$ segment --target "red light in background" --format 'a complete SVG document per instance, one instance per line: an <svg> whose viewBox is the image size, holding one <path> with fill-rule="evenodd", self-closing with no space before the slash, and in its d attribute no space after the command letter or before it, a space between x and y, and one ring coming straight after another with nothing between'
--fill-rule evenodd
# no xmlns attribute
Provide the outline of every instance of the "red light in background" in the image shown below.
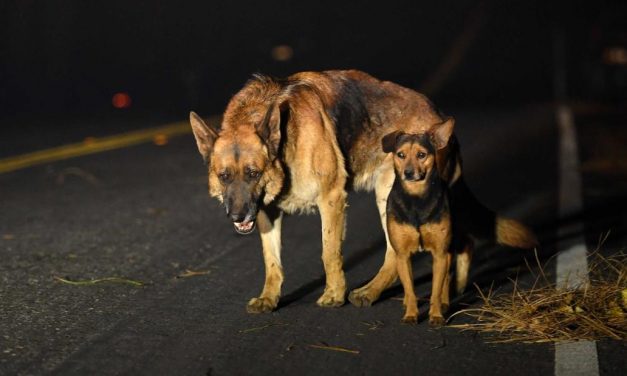
<svg viewBox="0 0 627 376"><path fill-rule="evenodd" d="M132 102L131 98L129 94L125 92L120 92L115 94L114 94L112 98L112 104L115 108L120 109L130 108Z"/></svg>

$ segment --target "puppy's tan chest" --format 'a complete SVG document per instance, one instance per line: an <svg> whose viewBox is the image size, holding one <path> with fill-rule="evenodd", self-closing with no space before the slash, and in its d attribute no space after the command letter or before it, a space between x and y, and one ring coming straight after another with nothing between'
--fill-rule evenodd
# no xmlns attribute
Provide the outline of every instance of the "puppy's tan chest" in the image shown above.
<svg viewBox="0 0 627 376"><path fill-rule="evenodd" d="M450 217L446 215L438 222L424 224L417 227L407 223L400 223L392 219L388 219L388 226L390 239L393 244L394 248L398 251L415 253L427 251L432 252L441 248L441 245L449 241L451 236L450 225Z"/></svg>
<svg viewBox="0 0 627 376"><path fill-rule="evenodd" d="M441 245L449 242L451 237L450 224L450 219L448 215L443 216L442 220L436 223L429 223L420 226L418 230L421 239L420 244L420 252L425 250L430 251L441 248Z"/></svg>

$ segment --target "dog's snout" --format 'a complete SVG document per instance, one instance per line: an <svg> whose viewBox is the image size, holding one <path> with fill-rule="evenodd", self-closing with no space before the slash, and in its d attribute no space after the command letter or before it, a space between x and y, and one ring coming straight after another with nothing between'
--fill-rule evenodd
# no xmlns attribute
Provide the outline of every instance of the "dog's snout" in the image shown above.
<svg viewBox="0 0 627 376"><path fill-rule="evenodd" d="M246 216L246 214L244 213L231 213L230 215L230 219L234 222L238 223L243 222Z"/></svg>
<svg viewBox="0 0 627 376"><path fill-rule="evenodd" d="M403 173L406 180L413 180L414 176L414 172L413 169L405 169Z"/></svg>
<svg viewBox="0 0 627 376"><path fill-rule="evenodd" d="M232 210L228 213L227 214L232 221L237 223L242 222L244 221L249 214L249 204L245 204L238 208L232 208Z"/></svg>
<svg viewBox="0 0 627 376"><path fill-rule="evenodd" d="M403 175L405 180L410 181L420 181L424 180L426 176L426 172L424 171L416 171L413 169L408 169L410 168L403 170Z"/></svg>

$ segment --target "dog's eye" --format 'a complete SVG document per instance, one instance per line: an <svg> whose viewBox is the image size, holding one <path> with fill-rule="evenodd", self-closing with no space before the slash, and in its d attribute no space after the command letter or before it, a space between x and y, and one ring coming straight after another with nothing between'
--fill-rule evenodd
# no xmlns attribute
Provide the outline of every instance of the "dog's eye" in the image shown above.
<svg viewBox="0 0 627 376"><path fill-rule="evenodd" d="M417 158L419 159L423 159L426 158L427 154L426 156L426 153L422 152L418 152L417 154Z"/></svg>
<svg viewBox="0 0 627 376"><path fill-rule="evenodd" d="M398 153L397 151L397 156L402 159L405 159L405 154L403 152L399 151Z"/></svg>
<svg viewBox="0 0 627 376"><path fill-rule="evenodd" d="M227 172L223 172L219 174L218 175L218 179L219 177L220 181L224 183L229 181L230 177L230 174Z"/></svg>
<svg viewBox="0 0 627 376"><path fill-rule="evenodd" d="M248 170L248 176L253 179L255 179L259 177L260 175L259 171L254 170L250 170L249 172Z"/></svg>

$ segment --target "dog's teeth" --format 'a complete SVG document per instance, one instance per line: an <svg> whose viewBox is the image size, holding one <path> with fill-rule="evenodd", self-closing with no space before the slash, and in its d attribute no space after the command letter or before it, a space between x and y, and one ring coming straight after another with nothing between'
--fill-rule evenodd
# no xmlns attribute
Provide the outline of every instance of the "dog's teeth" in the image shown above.
<svg viewBox="0 0 627 376"><path fill-rule="evenodd" d="M251 221L247 222L243 222L235 223L234 221L234 227L235 225L236 229L242 232L248 232L252 230L254 226L254 221Z"/></svg>

